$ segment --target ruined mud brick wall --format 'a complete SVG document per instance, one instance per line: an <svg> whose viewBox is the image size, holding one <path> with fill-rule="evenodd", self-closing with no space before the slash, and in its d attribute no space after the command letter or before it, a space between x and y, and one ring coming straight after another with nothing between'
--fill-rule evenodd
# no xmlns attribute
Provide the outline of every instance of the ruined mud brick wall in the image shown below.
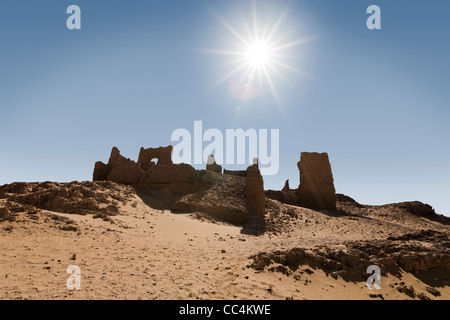
<svg viewBox="0 0 450 320"><path fill-rule="evenodd" d="M247 175L247 171L245 170L230 170L224 169L223 174L225 175L229 175L242 177L246 177Z"/></svg>
<svg viewBox="0 0 450 320"><path fill-rule="evenodd" d="M265 214L265 199L263 179L257 164L253 165L248 167L246 173L246 186L245 190L246 200L246 206L249 213L254 214L263 218Z"/></svg>
<svg viewBox="0 0 450 320"><path fill-rule="evenodd" d="M93 181L111 181L126 184L130 184L134 183L144 176L145 172L141 168L140 166L133 161L122 156L117 148L113 146L111 154L107 165L100 161L95 163L94 173L93 174Z"/></svg>
<svg viewBox="0 0 450 320"><path fill-rule="evenodd" d="M327 153L313 153L303 152L301 154L301 158L297 165L300 171L300 184L298 190L297 190L299 205L314 209L325 210L336 210L336 196L333 177L331 167Z"/></svg>
<svg viewBox="0 0 450 320"><path fill-rule="evenodd" d="M141 147L138 159L138 162L144 170L148 170L149 166L152 164L151 160L156 158L158 160L157 164L164 165L169 165L173 164L172 159L172 154L173 146L166 146L168 147L151 148L145 149Z"/></svg>
<svg viewBox="0 0 450 320"><path fill-rule="evenodd" d="M115 147L112 149L108 164L97 162L94 169L93 178L94 181L110 181L118 183L142 187L154 190L165 189L169 189L173 195L182 195L197 192L200 188L203 181L203 188L210 188L220 179L226 179L221 173L223 168L215 163L214 157L208 161L206 170L197 171L191 166L187 164L173 164L171 157L172 151L172 145L167 147L151 148L148 149L140 148L139 159L137 163L120 155L120 151ZM263 180L257 164L251 166L245 171L229 171L225 170L224 174L232 175L241 179L245 179L245 206L249 213L264 217L265 209L265 198ZM152 162L154 158L158 159L157 163Z"/></svg>
<svg viewBox="0 0 450 320"><path fill-rule="evenodd" d="M139 180L138 186L151 189L162 189L169 188L172 194L184 194L196 191L199 182L196 175L196 171L192 166L185 164L180 164L162 165L158 164L150 167L143 179Z"/></svg>
<svg viewBox="0 0 450 320"><path fill-rule="evenodd" d="M172 146L167 147L151 148L147 149L141 148L138 163L135 162L120 155L120 151L115 147L112 150L108 165L98 161L95 165L93 176L93 181L109 181L131 185L137 185L153 189L163 189L168 188L174 194L183 194L195 191L198 182L195 174L195 170L192 166L185 164L173 164L171 157L172 150ZM159 161L155 164L150 161L155 158Z"/></svg>
<svg viewBox="0 0 450 320"><path fill-rule="evenodd" d="M206 168L207 171L216 172L214 173L222 174L222 166L221 166L217 164L213 155L209 155L207 163Z"/></svg>

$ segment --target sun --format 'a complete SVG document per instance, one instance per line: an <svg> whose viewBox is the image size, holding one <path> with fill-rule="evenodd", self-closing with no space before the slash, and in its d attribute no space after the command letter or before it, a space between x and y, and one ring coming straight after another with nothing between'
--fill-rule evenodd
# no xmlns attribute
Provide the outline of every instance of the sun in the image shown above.
<svg viewBox="0 0 450 320"><path fill-rule="evenodd" d="M260 42L261 43L254 43L249 46L245 51L245 55L246 57L247 63L253 67L259 68L263 68L267 66L269 63L271 59L270 58L270 54L271 52L269 47L264 43Z"/></svg>
<svg viewBox="0 0 450 320"><path fill-rule="evenodd" d="M271 92L277 104L281 109L281 100L276 85L278 80L289 81L288 74L292 72L312 77L298 68L299 60L297 59L298 47L313 39L313 37L295 38L295 32L288 26L296 23L289 23L287 17L290 7L283 8L279 16L271 17L264 16L259 13L255 1L248 16L242 14L241 23L231 24L219 15L215 15L216 19L225 27L225 34L220 36L224 45L224 49L206 49L207 52L223 55L229 58L224 67L228 69L224 77L217 82L217 84L228 80L228 87L232 95L239 100L248 101L254 99L267 89Z"/></svg>

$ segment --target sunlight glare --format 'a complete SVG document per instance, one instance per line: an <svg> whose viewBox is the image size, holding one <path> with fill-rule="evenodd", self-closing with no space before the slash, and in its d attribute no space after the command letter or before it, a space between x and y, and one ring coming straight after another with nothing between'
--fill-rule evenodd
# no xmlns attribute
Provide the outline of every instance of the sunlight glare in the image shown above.
<svg viewBox="0 0 450 320"><path fill-rule="evenodd" d="M246 54L246 58L249 64L254 67L263 67L267 65L269 63L270 59L270 50L266 44L262 43L255 43L248 47Z"/></svg>
<svg viewBox="0 0 450 320"><path fill-rule="evenodd" d="M287 30L282 27L287 17L288 6L276 19L267 19L267 17L260 16L255 3L250 14L247 19L242 15L242 24L232 25L217 14L216 19L223 25L228 32L228 36L223 38L224 42L230 44L228 48L209 50L206 51L227 56L231 59L223 65L229 68L225 76L217 82L227 81L231 95L241 101L249 101L256 98L267 88L272 94L281 110L281 102L276 87L275 76L285 80L284 71L294 72L311 77L311 76L292 65L286 60L298 57L295 51L291 54L291 50L311 40L313 38L289 39L292 34L291 30Z"/></svg>

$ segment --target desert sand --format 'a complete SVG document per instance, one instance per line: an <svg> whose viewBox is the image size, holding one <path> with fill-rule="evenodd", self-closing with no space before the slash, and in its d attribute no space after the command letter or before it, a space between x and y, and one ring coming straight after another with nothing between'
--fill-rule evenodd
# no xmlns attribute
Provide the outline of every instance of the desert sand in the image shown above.
<svg viewBox="0 0 450 320"><path fill-rule="evenodd" d="M109 182L57 183L47 182L43 184L16 184L0 187L0 299L264 299L417 299L450 299L450 259L449 244L450 228L447 218L441 216L425 217L416 212L424 205L419 203L379 206L362 206L350 198L338 195L337 211L315 210L287 204L266 197L266 231L257 232L243 226L228 223L201 212L175 212L164 208L164 201L155 195L136 192L132 187ZM381 289L368 290L362 270L374 261L382 263ZM67 290L66 281L70 275L66 272L68 265L77 265L81 271L81 290ZM358 243L364 252L357 258L354 253L344 257L349 247ZM343 268L342 258L335 254L338 250L349 263ZM51 191L52 199L42 189ZM320 252L328 252L324 260Z"/></svg>

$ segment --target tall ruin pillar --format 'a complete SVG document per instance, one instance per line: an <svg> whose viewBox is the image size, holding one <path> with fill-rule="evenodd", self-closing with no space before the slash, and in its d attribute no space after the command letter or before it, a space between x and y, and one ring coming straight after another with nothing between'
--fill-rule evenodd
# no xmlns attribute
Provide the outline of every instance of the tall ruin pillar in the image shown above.
<svg viewBox="0 0 450 320"><path fill-rule="evenodd" d="M299 199L299 204L302 206L314 209L325 210L336 210L336 195L331 167L327 153L314 153L302 152L300 160L297 165L300 171L300 184L297 192Z"/></svg>
<svg viewBox="0 0 450 320"><path fill-rule="evenodd" d="M245 191L246 199L246 205L249 212L258 216L264 217L265 213L265 199L263 179L258 166L257 160L255 158L254 164L248 167L246 173L246 187Z"/></svg>

